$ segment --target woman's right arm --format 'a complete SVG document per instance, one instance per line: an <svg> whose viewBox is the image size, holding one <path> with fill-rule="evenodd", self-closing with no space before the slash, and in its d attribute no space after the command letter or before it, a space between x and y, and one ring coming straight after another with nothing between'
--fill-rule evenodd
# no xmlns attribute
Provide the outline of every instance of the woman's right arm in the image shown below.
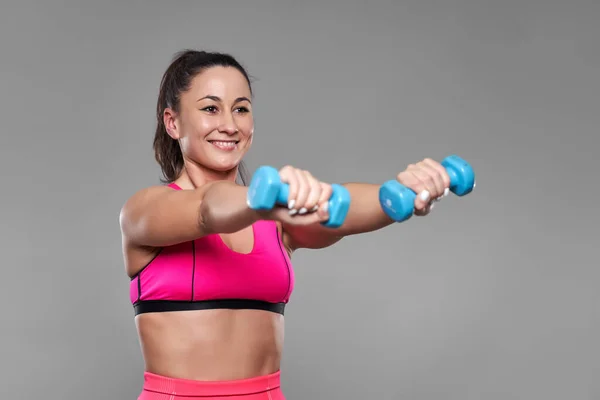
<svg viewBox="0 0 600 400"><path fill-rule="evenodd" d="M252 224L259 219L264 219L266 215L249 208L246 201L247 188L228 181L211 182L195 190L174 190L168 187L156 186L141 190L132 196L124 205L120 213L120 225L124 240L131 245L147 247L163 247L189 241L213 233L230 233L238 231Z"/></svg>

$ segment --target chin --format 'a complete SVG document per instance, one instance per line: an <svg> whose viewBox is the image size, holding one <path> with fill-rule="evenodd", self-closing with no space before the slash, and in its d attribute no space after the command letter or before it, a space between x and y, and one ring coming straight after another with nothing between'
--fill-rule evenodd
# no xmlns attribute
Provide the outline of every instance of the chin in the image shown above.
<svg viewBox="0 0 600 400"><path fill-rule="evenodd" d="M232 157L229 159L220 158L216 159L214 158L203 164L207 167L212 170L217 172L224 173L229 172L237 168L240 164L241 160L239 156L237 157Z"/></svg>
<svg viewBox="0 0 600 400"><path fill-rule="evenodd" d="M227 165L218 164L220 165L209 165L209 168L213 170L214 171L221 173L225 173L233 171L235 168L239 166L239 162L235 164Z"/></svg>

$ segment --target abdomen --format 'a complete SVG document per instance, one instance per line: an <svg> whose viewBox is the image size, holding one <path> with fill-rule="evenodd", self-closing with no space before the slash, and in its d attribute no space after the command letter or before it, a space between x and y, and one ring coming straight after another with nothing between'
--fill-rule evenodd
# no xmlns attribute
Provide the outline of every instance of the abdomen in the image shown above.
<svg viewBox="0 0 600 400"><path fill-rule="evenodd" d="M147 371L158 374L183 379L210 380L222 380L241 379L268 374L277 371L280 366L284 335L283 315L260 310L210 310L143 314L135 318Z"/></svg>

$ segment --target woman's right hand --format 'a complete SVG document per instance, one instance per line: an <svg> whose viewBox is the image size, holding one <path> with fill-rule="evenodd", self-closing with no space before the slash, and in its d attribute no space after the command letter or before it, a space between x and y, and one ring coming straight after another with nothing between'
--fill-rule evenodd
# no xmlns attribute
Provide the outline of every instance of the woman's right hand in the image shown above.
<svg viewBox="0 0 600 400"><path fill-rule="evenodd" d="M272 218L287 224L294 225L308 225L327 221L329 217L328 206L328 202L332 194L332 188L330 184L319 181L308 171L296 168L288 165L280 169L279 173L281 180L289 185L288 207L275 207L270 213Z"/></svg>

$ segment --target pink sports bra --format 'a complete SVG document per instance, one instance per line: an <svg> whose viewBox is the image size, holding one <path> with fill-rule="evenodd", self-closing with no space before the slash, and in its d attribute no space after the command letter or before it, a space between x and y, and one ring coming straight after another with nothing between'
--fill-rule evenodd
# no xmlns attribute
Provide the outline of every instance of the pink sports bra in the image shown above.
<svg viewBox="0 0 600 400"><path fill-rule="evenodd" d="M292 265L279 234L277 224L273 221L258 221L252 225L254 236L254 246L250 253L244 254L233 251L224 243L219 234L211 234L195 240L161 248L152 260L130 280L130 298L136 315L149 312L179 311L222 308L235 309L260 309L284 314L284 308L289 300L294 287L294 275ZM182 189L172 182L169 186L177 190Z"/></svg>

